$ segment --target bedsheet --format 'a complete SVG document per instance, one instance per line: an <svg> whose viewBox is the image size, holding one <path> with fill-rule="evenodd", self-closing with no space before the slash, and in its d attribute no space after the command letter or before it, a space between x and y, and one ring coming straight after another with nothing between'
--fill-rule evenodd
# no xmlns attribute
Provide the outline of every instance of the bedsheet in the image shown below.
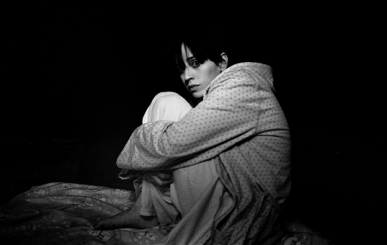
<svg viewBox="0 0 387 245"><path fill-rule="evenodd" d="M92 225L98 221L132 207L136 199L136 195L134 191L99 186L68 183L55 182L39 186L36 186L12 199L0 208L0 244L37 244L41 245L48 244L52 245L67 244L158 244L162 240L175 225L159 226L147 229L135 229L127 228L101 231L92 229ZM287 232L280 243L285 245L300 244L333 244L329 240L318 235L299 222L288 222L286 226Z"/></svg>

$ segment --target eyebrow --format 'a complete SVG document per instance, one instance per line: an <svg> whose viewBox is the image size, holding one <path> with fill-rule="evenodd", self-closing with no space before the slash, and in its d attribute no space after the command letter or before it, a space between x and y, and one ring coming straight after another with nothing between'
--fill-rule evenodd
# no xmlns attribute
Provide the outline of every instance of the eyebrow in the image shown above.
<svg viewBox="0 0 387 245"><path fill-rule="evenodd" d="M192 57L187 57L187 61L190 61L196 59L196 57L194 56L190 56Z"/></svg>

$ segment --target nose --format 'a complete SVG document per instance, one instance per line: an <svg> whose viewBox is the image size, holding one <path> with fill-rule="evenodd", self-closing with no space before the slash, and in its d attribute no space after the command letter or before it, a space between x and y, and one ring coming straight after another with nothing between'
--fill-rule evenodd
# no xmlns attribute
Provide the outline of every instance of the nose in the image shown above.
<svg viewBox="0 0 387 245"><path fill-rule="evenodd" d="M189 67L185 67L187 68L184 71L184 82L186 86L189 84L189 83L193 78L191 70Z"/></svg>

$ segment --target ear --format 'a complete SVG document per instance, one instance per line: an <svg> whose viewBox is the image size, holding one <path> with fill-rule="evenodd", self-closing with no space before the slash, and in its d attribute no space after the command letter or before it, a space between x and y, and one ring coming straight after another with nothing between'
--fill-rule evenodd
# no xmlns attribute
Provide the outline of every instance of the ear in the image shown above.
<svg viewBox="0 0 387 245"><path fill-rule="evenodd" d="M221 54L221 60L218 65L220 68L222 72L228 67L228 57L226 53L224 52L222 53Z"/></svg>

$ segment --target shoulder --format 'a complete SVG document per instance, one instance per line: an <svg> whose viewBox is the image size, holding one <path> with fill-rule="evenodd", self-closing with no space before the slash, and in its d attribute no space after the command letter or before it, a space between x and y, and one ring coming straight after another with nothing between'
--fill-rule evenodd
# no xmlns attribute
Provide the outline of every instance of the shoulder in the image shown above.
<svg viewBox="0 0 387 245"><path fill-rule="evenodd" d="M261 76L267 79L271 79L272 70L270 66L260 63L249 62L245 62L243 63L239 63L229 67L229 68L224 71L225 75L238 76L252 76L250 75L257 76Z"/></svg>
<svg viewBox="0 0 387 245"><path fill-rule="evenodd" d="M261 63L247 62L239 63L232 66L225 70L223 74L219 77L220 82L223 81L231 81L237 83L245 83L249 84L252 83L259 84L265 86L272 87L273 83L272 70L270 66Z"/></svg>
<svg viewBox="0 0 387 245"><path fill-rule="evenodd" d="M228 68L216 78L210 84L206 91L205 97L209 96L213 92L217 91L219 93L229 93L232 91L239 93L238 91L252 90L263 89L268 91L272 89L273 85L273 80L271 71L271 67L267 65L259 63L248 62L244 62L233 65Z"/></svg>
<svg viewBox="0 0 387 245"><path fill-rule="evenodd" d="M264 80L268 83L272 83L272 78L271 67L264 64L249 62L245 62L243 63L239 63L229 67L216 78L214 80L210 85L214 86L226 83L251 82L255 82L259 81Z"/></svg>

